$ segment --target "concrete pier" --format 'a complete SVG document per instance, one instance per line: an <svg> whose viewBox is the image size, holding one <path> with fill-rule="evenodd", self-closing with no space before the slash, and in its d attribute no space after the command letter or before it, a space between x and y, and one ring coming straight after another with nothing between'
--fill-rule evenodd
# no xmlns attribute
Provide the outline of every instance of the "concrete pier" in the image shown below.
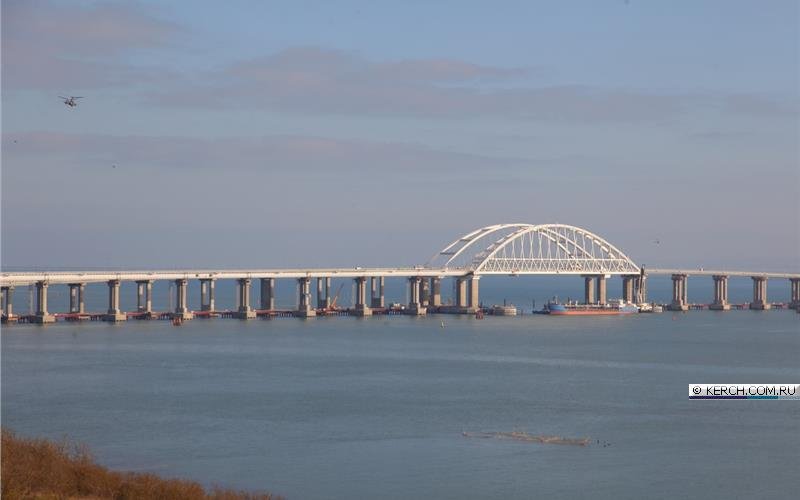
<svg viewBox="0 0 800 500"><path fill-rule="evenodd" d="M137 312L152 313L152 294L153 280L140 280L136 281L137 289Z"/></svg>
<svg viewBox="0 0 800 500"><path fill-rule="evenodd" d="M275 278L260 278L260 309L265 310L275 310Z"/></svg>
<svg viewBox="0 0 800 500"><path fill-rule="evenodd" d="M354 279L356 287L355 294L353 300L353 305L356 316L372 316L372 311L366 302L366 285L367 277L358 277Z"/></svg>
<svg viewBox="0 0 800 500"><path fill-rule="evenodd" d="M240 319L252 319L256 317L256 312L251 307L251 300L250 296L251 288L251 278L239 278L237 281L237 294L238 298L237 311L237 317Z"/></svg>
<svg viewBox="0 0 800 500"><path fill-rule="evenodd" d="M85 293L85 283L72 283L68 285L69 289L69 313L85 314L85 301L84 297Z"/></svg>
<svg viewBox="0 0 800 500"><path fill-rule="evenodd" d="M633 278L634 297L636 304L643 304L647 302L647 275L642 274Z"/></svg>
<svg viewBox="0 0 800 500"><path fill-rule="evenodd" d="M622 276L622 299L627 303L634 303L634 281L637 276Z"/></svg>
<svg viewBox="0 0 800 500"><path fill-rule="evenodd" d="M317 278L317 307L320 309L326 310L330 308L331 304L330 290L331 288L331 278L328 277L324 278Z"/></svg>
<svg viewBox="0 0 800 500"><path fill-rule="evenodd" d="M595 276L584 276L584 304L595 304Z"/></svg>
<svg viewBox="0 0 800 500"><path fill-rule="evenodd" d="M0 305L2 308L2 320L5 322L14 322L18 318L13 313L13 298L14 286L5 286L0 288Z"/></svg>
<svg viewBox="0 0 800 500"><path fill-rule="evenodd" d="M599 275L596 277L597 281L597 296L598 304L603 305L607 304L607 286L606 279L605 275Z"/></svg>
<svg viewBox="0 0 800 500"><path fill-rule="evenodd" d="M430 296L429 305L435 307L441 306L441 278L435 277L430 279Z"/></svg>
<svg viewBox="0 0 800 500"><path fill-rule="evenodd" d="M792 308L798 309L798 312L800 312L800 278L790 278L790 284L791 290L789 307Z"/></svg>
<svg viewBox="0 0 800 500"><path fill-rule="evenodd" d="M456 291L455 304L457 308L467 308L467 277L458 277L455 281Z"/></svg>
<svg viewBox="0 0 800 500"><path fill-rule="evenodd" d="M713 275L712 277L714 281L714 299L713 303L709 305L709 309L725 311L730 310L731 307L728 301L728 275Z"/></svg>
<svg viewBox="0 0 800 500"><path fill-rule="evenodd" d="M763 276L752 276L753 284L753 299L750 304L749 308L753 310L767 310L771 307L767 298L767 278Z"/></svg>
<svg viewBox="0 0 800 500"><path fill-rule="evenodd" d="M192 311L188 307L188 279L176 279L174 282L176 286L176 306L173 314L173 318L179 318L182 320L188 320L193 319L194 316Z"/></svg>
<svg viewBox="0 0 800 500"><path fill-rule="evenodd" d="M684 311L688 310L687 276L686 274L673 274L671 277L673 284L672 302L667 307L668 310L675 311Z"/></svg>
<svg viewBox="0 0 800 500"><path fill-rule="evenodd" d="M427 308L422 305L420 294L422 280L418 277L408 277L409 303L406 309L406 313L410 315L425 315L427 312Z"/></svg>
<svg viewBox="0 0 800 500"><path fill-rule="evenodd" d="M316 310L311 306L312 299L310 291L310 278L304 277L298 279L298 308L295 314L298 317L308 318L316 316Z"/></svg>
<svg viewBox="0 0 800 500"><path fill-rule="evenodd" d="M469 278L468 297L468 306L469 312L474 312L480 307L479 288L479 284L480 276L471 275Z"/></svg>
<svg viewBox="0 0 800 500"><path fill-rule="evenodd" d="M371 308L385 308L385 294L384 290L385 282L385 277L371 277Z"/></svg>
<svg viewBox="0 0 800 500"><path fill-rule="evenodd" d="M430 303L430 281L420 277L419 287L419 296L421 305L427 308Z"/></svg>
<svg viewBox="0 0 800 500"><path fill-rule="evenodd" d="M107 313L104 317L104 320L111 322L125 321L127 317L125 313L121 312L120 307L119 295L120 285L120 280L115 279L107 281L108 289L108 309Z"/></svg>
<svg viewBox="0 0 800 500"><path fill-rule="evenodd" d="M200 291L201 295L200 306L201 311L208 312L215 312L215 286L216 280L213 278L200 279Z"/></svg>

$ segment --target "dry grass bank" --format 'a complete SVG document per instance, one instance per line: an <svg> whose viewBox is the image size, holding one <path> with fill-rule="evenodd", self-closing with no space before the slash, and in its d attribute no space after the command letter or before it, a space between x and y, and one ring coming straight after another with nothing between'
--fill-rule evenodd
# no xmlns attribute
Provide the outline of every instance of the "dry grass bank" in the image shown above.
<svg viewBox="0 0 800 500"><path fill-rule="evenodd" d="M48 500L63 499L102 500L154 499L173 500L196 499L239 500L274 500L279 497L264 493L257 494L216 488L208 491L196 482L176 479L165 479L152 474L120 472L111 471L95 463L86 447L54 442L41 439L26 439L16 436L13 432L2 429L1 469L2 495L3 500L26 499Z"/></svg>

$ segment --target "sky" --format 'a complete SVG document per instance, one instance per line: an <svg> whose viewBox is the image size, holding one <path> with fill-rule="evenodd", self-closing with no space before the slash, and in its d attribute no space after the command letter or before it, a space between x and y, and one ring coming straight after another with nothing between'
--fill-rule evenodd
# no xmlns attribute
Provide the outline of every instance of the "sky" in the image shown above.
<svg viewBox="0 0 800 500"><path fill-rule="evenodd" d="M2 200L0 255L3 268L121 268L394 266L422 264L454 239L481 226L507 222L573 224L606 238L640 265L800 271L800 2L599 0L582 2L354 1L2 1ZM59 95L85 96L74 109L60 103Z"/></svg>

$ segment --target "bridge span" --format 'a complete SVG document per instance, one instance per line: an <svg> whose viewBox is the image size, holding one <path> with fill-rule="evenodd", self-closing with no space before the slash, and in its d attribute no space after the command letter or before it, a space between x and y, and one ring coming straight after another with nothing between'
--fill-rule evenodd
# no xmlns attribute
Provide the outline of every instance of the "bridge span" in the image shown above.
<svg viewBox="0 0 800 500"><path fill-rule="evenodd" d="M220 280L236 280L237 286L236 318L248 319L275 311L274 288L276 279L295 279L299 285L296 316L307 317L332 312L330 289L332 278L349 278L355 281L356 291L350 312L363 317L385 309L384 281L387 277L407 279L409 302L402 312L419 315L429 312L473 313L480 308L479 281L483 275L576 275L584 278L584 301L588 304L607 304L607 279L618 275L622 281L622 299L627 302L647 303L647 276L652 275L671 275L673 283L673 293L668 308L681 311L689 309L687 282L690 275L711 276L715 282L714 300L709 309L729 310L727 284L729 276L744 276L753 279L753 300L749 305L750 309L768 310L767 279L788 279L791 284L791 307L800 310L800 273L665 269L644 269L608 241L582 228L561 224L529 224L515 223L487 226L461 236L436 254L424 265L411 267L375 268L244 269L238 270L214 269L166 270L0 272L0 282L3 322L14 322L18 317L13 310L13 291L17 286L36 286L35 314L27 319L39 323L50 323L57 318L47 307L48 287L52 285L68 285L70 302L68 316L77 319L86 318L84 290L88 283L106 283L108 287L108 310L101 315L106 321L122 321L130 317L153 318L152 288L154 281L167 280L175 283L175 309L169 313L173 318L190 319L196 315L206 316L215 315L215 281ZM131 313L121 312L119 296L122 281L135 282L137 286L137 310ZM187 305L188 280L200 280L201 312L191 311ZM441 279L455 279L455 299L453 304L441 304ZM257 278L260 282L260 300L258 309L253 308L251 298L251 282ZM316 304L312 303L311 281L316 279ZM367 283L370 287L370 297L367 301Z"/></svg>

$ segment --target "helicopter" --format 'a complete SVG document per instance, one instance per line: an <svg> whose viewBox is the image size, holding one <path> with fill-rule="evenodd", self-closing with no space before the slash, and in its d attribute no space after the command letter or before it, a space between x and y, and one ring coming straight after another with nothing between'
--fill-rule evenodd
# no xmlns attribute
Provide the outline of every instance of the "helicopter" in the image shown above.
<svg viewBox="0 0 800 500"><path fill-rule="evenodd" d="M74 100L84 98L81 96L71 96L67 97L63 96L59 96L60 99L63 99L64 104L69 107L73 108L78 106L78 103Z"/></svg>

